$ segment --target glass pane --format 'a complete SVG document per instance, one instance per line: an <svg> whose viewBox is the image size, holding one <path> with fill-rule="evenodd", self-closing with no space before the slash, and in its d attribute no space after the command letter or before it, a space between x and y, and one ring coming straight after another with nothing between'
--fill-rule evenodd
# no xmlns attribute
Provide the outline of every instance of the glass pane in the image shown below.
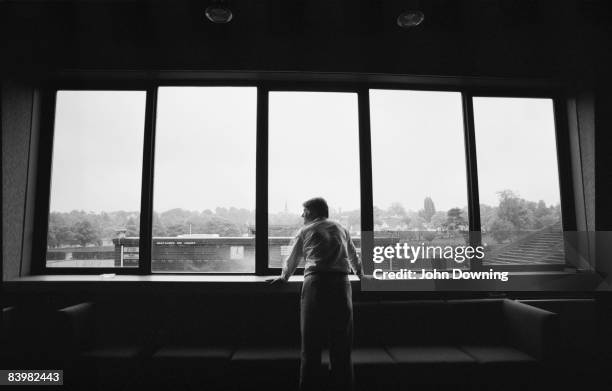
<svg viewBox="0 0 612 391"><path fill-rule="evenodd" d="M56 102L49 221L47 241L47 267L138 267L138 244L140 213L142 160L146 91L58 91Z"/></svg>
<svg viewBox="0 0 612 391"><path fill-rule="evenodd" d="M386 269L420 269L468 268L470 263L460 258L444 258L440 255L446 246L465 246L467 242L468 221L466 171L461 93L454 92L392 90L370 90L372 156L375 246L382 247L400 245L407 248L429 247L437 249L413 259L402 256L386 258L376 267Z"/></svg>
<svg viewBox="0 0 612 391"><path fill-rule="evenodd" d="M479 97L474 99L474 107L479 186L481 222L483 235L483 243L487 245L484 264L511 265L550 264L564 264L558 171L557 162L553 103L551 99L511 98L489 98Z"/></svg>
<svg viewBox="0 0 612 391"><path fill-rule="evenodd" d="M249 87L165 87L159 89L156 130L152 267L153 272L206 272L243 273L255 271L255 170L257 89Z"/></svg>
<svg viewBox="0 0 612 391"><path fill-rule="evenodd" d="M323 197L328 203L330 217L348 228L356 247L360 248L360 208L358 99L355 93L303 92L271 92L269 99L269 266L274 268L281 267L290 249L290 241L303 223L301 216L303 202L314 197Z"/></svg>

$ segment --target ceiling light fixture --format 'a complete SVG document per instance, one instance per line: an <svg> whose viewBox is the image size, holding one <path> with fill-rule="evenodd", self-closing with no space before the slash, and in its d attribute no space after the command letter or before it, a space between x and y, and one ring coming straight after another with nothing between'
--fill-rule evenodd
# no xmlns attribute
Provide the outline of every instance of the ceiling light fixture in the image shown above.
<svg viewBox="0 0 612 391"><path fill-rule="evenodd" d="M425 16L423 12L419 11L407 11L400 14L397 19L397 25L402 28L408 28L415 27L421 24L424 20Z"/></svg>
<svg viewBox="0 0 612 391"><path fill-rule="evenodd" d="M214 1L211 5L206 8L205 13L206 18L210 21L214 23L220 23L218 24L229 23L233 18L233 14L231 10L227 6L225 1L221 0L222 1Z"/></svg>

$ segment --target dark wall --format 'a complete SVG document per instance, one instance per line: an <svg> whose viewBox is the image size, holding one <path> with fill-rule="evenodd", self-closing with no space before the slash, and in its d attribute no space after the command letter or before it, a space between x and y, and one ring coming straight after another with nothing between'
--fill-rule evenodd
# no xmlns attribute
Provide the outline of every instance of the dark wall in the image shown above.
<svg viewBox="0 0 612 391"><path fill-rule="evenodd" d="M612 46L611 6L604 0L402 0L320 0L298 1L274 0L231 0L230 5L236 17L228 25L214 25L204 19L205 1L185 0L130 0L118 1L90 0L18 1L0 1L0 78L2 82L3 188L3 239L4 279L18 276L22 241L31 116L32 90L24 87L33 80L61 70L130 70L147 71L172 70L359 72L416 75L541 78L551 78L566 83L571 91L585 91L586 95L577 96L576 107L585 132L580 134L582 143L596 143L595 152L582 150L582 170L596 173L584 178L583 206L589 221L584 227L593 230L593 214L597 230L606 230L612 223L610 153L612 142L609 90ZM405 9L422 9L427 17L417 29L403 30L395 25L396 16ZM598 241L597 255L609 266L599 270L612 270L610 240Z"/></svg>
<svg viewBox="0 0 612 391"><path fill-rule="evenodd" d="M611 203L612 197L612 101L610 94L611 83L601 83L599 87L595 107L596 147L596 171L595 196L596 218L596 255L598 259L598 263L602 265L600 269L607 281L608 285L612 285L612 207Z"/></svg>
<svg viewBox="0 0 612 391"><path fill-rule="evenodd" d="M22 258L22 243L24 226L25 208L30 140L33 97L33 89L27 85L9 81L2 83L1 93L2 101L2 215L2 237L3 281L20 276L20 262Z"/></svg>
<svg viewBox="0 0 612 391"><path fill-rule="evenodd" d="M605 1L559 0L430 0L426 1L372 0L367 1L335 0L288 1L282 0L232 0L230 4L236 16L228 25L214 25L203 18L206 1L126 0L122 1L10 1L2 3L2 37L12 61L2 64L15 72L30 69L41 71L62 68L270 70L391 73L437 75L556 77L573 79L579 73L585 76L606 68L599 66L610 14ZM415 30L403 30L397 27L395 20L401 11L414 8L424 10L426 21Z"/></svg>

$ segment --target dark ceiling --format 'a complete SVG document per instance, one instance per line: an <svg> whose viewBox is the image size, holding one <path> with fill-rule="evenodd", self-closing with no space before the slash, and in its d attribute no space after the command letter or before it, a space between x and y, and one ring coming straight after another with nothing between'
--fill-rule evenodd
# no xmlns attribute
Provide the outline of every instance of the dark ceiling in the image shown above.
<svg viewBox="0 0 612 391"><path fill-rule="evenodd" d="M229 5L235 16L228 25L212 24L205 19L204 10L210 1L133 0L113 1L90 0L72 1L23 1L0 1L0 30L4 56L1 66L10 71L72 69L167 69L275 70L453 75L519 76L563 78L604 72L610 62L611 11L607 1L579 0L371 0L367 1L345 0L230 0ZM402 30L394 23L399 12L417 8L425 13L425 22L417 28Z"/></svg>

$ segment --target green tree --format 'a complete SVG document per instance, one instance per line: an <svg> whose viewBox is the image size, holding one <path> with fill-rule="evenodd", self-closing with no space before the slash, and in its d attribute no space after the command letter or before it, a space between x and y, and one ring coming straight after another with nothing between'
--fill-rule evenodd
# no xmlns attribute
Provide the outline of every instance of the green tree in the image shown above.
<svg viewBox="0 0 612 391"><path fill-rule="evenodd" d="M388 210L389 215L394 216L404 217L407 215L406 211L403 206L399 203L395 202L397 203L392 203Z"/></svg>
<svg viewBox="0 0 612 391"><path fill-rule="evenodd" d="M57 234L56 239L57 237L58 246L67 245L73 245L77 243L76 236L74 232L73 231L73 226L67 227L69 226L61 226L58 233Z"/></svg>
<svg viewBox="0 0 612 391"><path fill-rule="evenodd" d="M411 230L415 230L420 231L424 230L425 226L425 220L417 214L411 218L409 217L405 218L407 219L408 228Z"/></svg>
<svg viewBox="0 0 612 391"><path fill-rule="evenodd" d="M135 237L139 236L139 229L138 225L136 221L133 217L129 217L125 225L126 229L126 236L129 237Z"/></svg>
<svg viewBox="0 0 612 391"><path fill-rule="evenodd" d="M432 228L439 229L445 229L447 219L447 215L445 212L441 211L437 211L432 217L430 221L430 224Z"/></svg>
<svg viewBox="0 0 612 391"><path fill-rule="evenodd" d="M153 236L158 237L163 237L168 235L166 228L163 223L158 213L154 213L153 216L153 221L152 232Z"/></svg>
<svg viewBox="0 0 612 391"><path fill-rule="evenodd" d="M498 218L497 213L497 207L493 207L485 204L480 204L480 209L481 227L484 232L490 231L492 223Z"/></svg>
<svg viewBox="0 0 612 391"><path fill-rule="evenodd" d="M430 197L426 197L424 200L424 207L420 212L419 210L419 215L428 223L430 223L432 218L436 212L435 206L432 199Z"/></svg>
<svg viewBox="0 0 612 391"><path fill-rule="evenodd" d="M55 248L61 245L61 230L65 227L65 223L63 218L61 214L56 212L51 212L49 215L48 229L47 234L47 246Z"/></svg>
<svg viewBox="0 0 612 391"><path fill-rule="evenodd" d="M498 216L500 220L510 221L516 230L528 229L532 228L534 222L533 211L529 210L528 203L523 199L519 198L516 194L509 190L504 190L498 193L499 197Z"/></svg>
<svg viewBox="0 0 612 391"><path fill-rule="evenodd" d="M543 200L539 200L536 207L534 214L535 217L539 219L540 218L549 215L551 211L550 210L546 205L544 201Z"/></svg>
<svg viewBox="0 0 612 391"><path fill-rule="evenodd" d="M452 208L447 211L447 218L445 228L450 231L463 230L467 225L467 221L463 215L463 211L459 208Z"/></svg>
<svg viewBox="0 0 612 391"><path fill-rule="evenodd" d="M490 230L492 237L498 242L496 243L501 243L507 240L512 238L514 229L514 225L510 222L506 220L501 219L497 219L492 222Z"/></svg>
<svg viewBox="0 0 612 391"><path fill-rule="evenodd" d="M356 210L348 212L348 224L355 229L358 230L360 229L361 217L361 215L360 210Z"/></svg>
<svg viewBox="0 0 612 391"><path fill-rule="evenodd" d="M86 220L83 220L78 222L71 228L74 233L74 237L76 242L83 247L90 243L94 244L99 242L100 238L98 233L93 226L92 223Z"/></svg>
<svg viewBox="0 0 612 391"><path fill-rule="evenodd" d="M208 221L204 227L204 233L218 234L223 237L234 236L239 236L241 232L240 233L240 228L230 221L226 219L218 217L215 217Z"/></svg>
<svg viewBox="0 0 612 391"><path fill-rule="evenodd" d="M385 214L384 210L376 206L373 207L374 223L376 225L382 225L384 220L383 221L384 212Z"/></svg>
<svg viewBox="0 0 612 391"><path fill-rule="evenodd" d="M188 233L188 227L186 228L184 224L172 224L174 225L169 225L166 232L169 237L176 237L176 236Z"/></svg>

